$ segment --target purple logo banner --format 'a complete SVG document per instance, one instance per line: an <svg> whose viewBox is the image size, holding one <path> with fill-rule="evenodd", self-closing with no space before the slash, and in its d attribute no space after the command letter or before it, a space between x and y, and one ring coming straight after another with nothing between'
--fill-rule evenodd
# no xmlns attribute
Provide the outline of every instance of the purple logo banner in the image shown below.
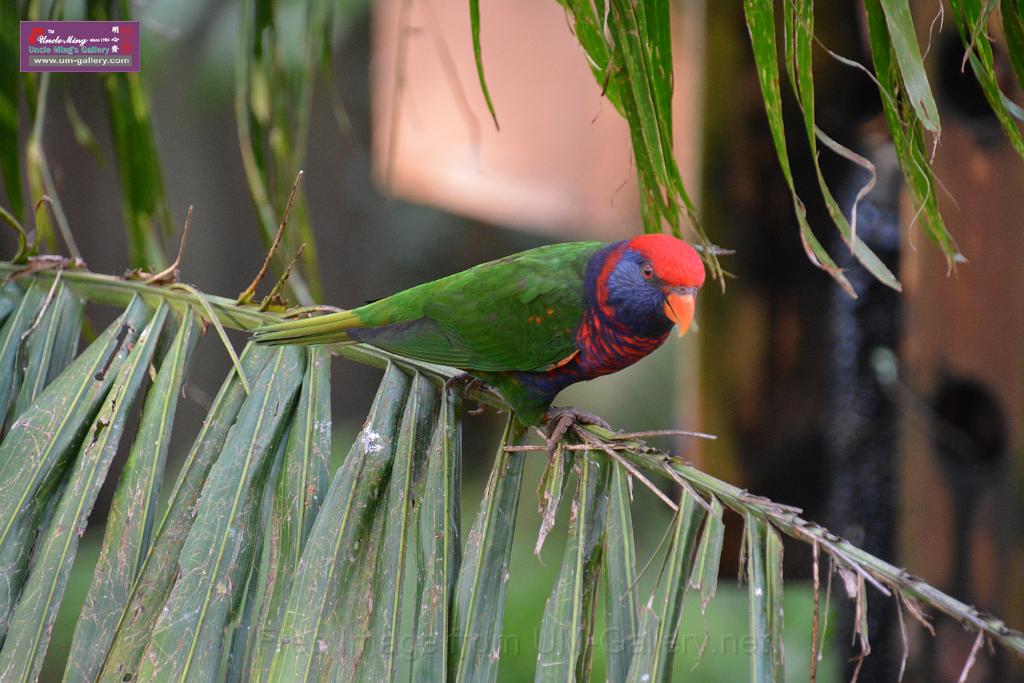
<svg viewBox="0 0 1024 683"><path fill-rule="evenodd" d="M140 68L140 21L21 21L20 26L20 72L138 72Z"/></svg>

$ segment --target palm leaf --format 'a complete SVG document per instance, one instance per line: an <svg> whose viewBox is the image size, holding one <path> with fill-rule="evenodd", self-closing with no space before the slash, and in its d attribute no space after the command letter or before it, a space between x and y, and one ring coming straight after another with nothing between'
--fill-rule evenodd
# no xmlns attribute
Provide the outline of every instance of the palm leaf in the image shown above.
<svg viewBox="0 0 1024 683"><path fill-rule="evenodd" d="M806 253L811 262L829 274L850 296L857 296L851 284L816 236L807 218L805 205L798 195L792 173L784 128L777 51L774 6L773 0L744 0L744 8L766 112L777 157L789 190L799 225L801 239Z"/></svg>
<svg viewBox="0 0 1024 683"><path fill-rule="evenodd" d="M566 546L559 576L548 599L541 626L539 652L535 681L561 681L588 680L590 676L595 605L602 564L602 540L605 534L605 519L608 508L608 488L611 466L604 454L595 456L585 452L579 460L579 481L569 525L569 540Z"/></svg>
<svg viewBox="0 0 1024 683"><path fill-rule="evenodd" d="M667 681L671 679L672 663L678 638L683 603L693 566L697 537L705 511L690 492L685 492L673 523L671 544L667 554L665 570L661 579L663 586L660 596L652 595L644 609L640 627L642 648L633 659L628 677L628 681Z"/></svg>
<svg viewBox="0 0 1024 683"><path fill-rule="evenodd" d="M879 0L866 0L865 5L868 22L870 48L884 114L908 188L920 209L918 217L926 233L938 244L952 264L961 257L954 241L946 228L938 209L937 185L930 166L925 144L922 123L912 116L913 108L905 95L907 89L902 80L895 56L894 46L887 27L885 15Z"/></svg>
<svg viewBox="0 0 1024 683"><path fill-rule="evenodd" d="M937 107L928 81L919 47L908 0L880 0L897 64L911 104L919 120L927 130L937 134L940 129Z"/></svg>
<svg viewBox="0 0 1024 683"><path fill-rule="evenodd" d="M275 452L278 440L290 416L305 368L304 353L296 348L285 347L276 352L257 379L226 440L222 453L211 469L198 504L195 522L183 547L178 561L180 572L154 628L139 668L139 677L183 680L191 676L213 678L220 665L225 631L240 600L255 551L263 489L269 469L269 459Z"/></svg>
<svg viewBox="0 0 1024 683"><path fill-rule="evenodd" d="M38 675L86 519L124 433L124 417L144 384L152 360L158 364L117 492L87 603L80 616L65 673L68 680L379 680L405 676L433 680L495 680L498 674L510 555L527 449L522 425L511 419L503 435L483 500L464 548L460 540L460 405L451 389L440 387L453 374L449 368L397 359L358 344L338 349L348 358L387 368L370 415L329 488L323 493L330 428L327 358L323 350L247 347L239 362L251 385L248 394L233 367L196 438L159 525L153 515L169 432L191 351L199 336L194 293L76 271L38 271L0 293L0 315L15 352L44 384L0 444L0 520L5 523L6 638L0 656L5 679L32 680ZM817 545L853 578L861 632L866 640L866 582L951 615L1023 655L1024 636L798 517L795 512L730 486L637 441L593 428L584 447L566 443L543 480L549 510L562 495L569 461L577 471L569 536L539 631L545 644L535 674L539 680L583 680L590 676L599 577L605 573L604 614L622 638L607 654L608 674L618 680L668 680L673 668L686 592L699 592L702 609L714 596L723 536L723 508L745 516L754 680L782 679L782 610L781 533ZM665 475L684 486L658 586L639 608L629 478ZM55 378L29 361L49 344L52 367L58 336L43 324L65 295L128 306L119 318ZM222 324L249 328L275 317L214 297L203 297ZM501 399L477 391L473 397L501 407Z"/></svg>
<svg viewBox="0 0 1024 683"><path fill-rule="evenodd" d="M382 535L376 560L367 637L370 645L355 674L359 680L392 680L396 677L401 643L402 601L406 579L410 537L413 530L412 520L414 499L413 490L417 479L422 475L429 448L433 424L436 420L436 392L427 378L417 372L414 376L398 436L398 441L384 508Z"/></svg>
<svg viewBox="0 0 1024 683"><path fill-rule="evenodd" d="M124 467L109 511L99 558L75 629L65 672L65 680L93 680L99 672L119 621L141 570L149 547L161 482L179 395L186 375L188 363L199 337L199 326L191 309L186 309L172 345L163 358L154 384L148 393L139 429Z"/></svg>
<svg viewBox="0 0 1024 683"><path fill-rule="evenodd" d="M144 80L144 72L106 74L102 78L106 93L118 176L122 186L123 210L131 266L155 270L163 269L168 262L162 239L173 231L173 224L167 203L157 147L149 110L150 104ZM129 3L88 2L89 18L96 20L110 20L118 13L121 19L129 19ZM114 12L114 6L120 7L121 12Z"/></svg>
<svg viewBox="0 0 1024 683"><path fill-rule="evenodd" d="M385 373L367 421L333 480L311 531L295 574L268 679L282 681L323 678L334 666L351 666L356 662L336 662L332 645L340 641L342 630L359 632L364 628L365 612L356 606L362 583L359 579L361 567L368 565L374 515L390 471L397 443L399 426L410 388L410 377L392 364ZM356 639L357 633L351 633L344 653L350 659L357 658L364 643Z"/></svg>
<svg viewBox="0 0 1024 683"><path fill-rule="evenodd" d="M710 513L707 515L690 582L690 587L701 592L701 608L702 614L716 594L722 548L724 541L725 528L723 516L723 506L716 498L712 497L710 503Z"/></svg>
<svg viewBox="0 0 1024 683"><path fill-rule="evenodd" d="M135 343L148 317L148 309L140 298L134 298L128 308L65 372L61 374L13 424L0 447L0 475L4 483L0 490L0 624L0 632L6 634L10 616L25 576L27 559L39 525L56 499L63 477L91 422L128 356L128 348Z"/></svg>
<svg viewBox="0 0 1024 683"><path fill-rule="evenodd" d="M812 0L796 0L787 6L784 16L786 64L789 78L803 114L804 126L821 193L828 212L843 239L860 263L880 282L900 292L901 286L897 278L865 242L856 238L857 203L875 186L875 170L873 165L862 157L833 139L818 128L815 121L815 103L812 67L812 49L814 18ZM819 139L831 150L867 170L870 175L869 180L859 189L848 220L835 198L822 172L817 144ZM773 125L781 125L781 121L775 121Z"/></svg>
<svg viewBox="0 0 1024 683"><path fill-rule="evenodd" d="M21 385L9 419L13 420L32 404L42 391L73 359L77 350L83 317L83 302L56 280L43 305L26 333L27 337L22 345L21 352L24 368L14 374L20 377Z"/></svg>
<svg viewBox="0 0 1024 683"><path fill-rule="evenodd" d="M564 448L564 444L559 443L556 447L543 474L538 490L539 505L538 509L541 516L541 523L536 544L533 553L539 558L545 539L554 526L556 517L563 494L569 478L569 474L573 463L572 454Z"/></svg>
<svg viewBox="0 0 1024 683"><path fill-rule="evenodd" d="M254 629L254 652L246 658L251 661L249 677L262 678L269 671L274 645L282 624L292 580L327 487L327 466L330 455L331 431L329 369L329 358L323 348L314 347L308 352L306 373L294 421L286 442L280 474L276 477L269 528L265 534L269 547L263 571L257 578L257 590L261 592L259 620Z"/></svg>
<svg viewBox="0 0 1024 683"><path fill-rule="evenodd" d="M134 343L113 381L111 388L84 438L50 522L34 550L33 567L11 618L3 648L0 652L0 677L13 681L34 681L38 676L50 635L77 550L79 539L84 533L88 517L121 439L127 416L153 358L162 328L169 312L169 305L163 303Z"/></svg>
<svg viewBox="0 0 1024 683"><path fill-rule="evenodd" d="M749 601L750 633L754 646L751 650L751 680L755 683L784 680L782 629L783 624L781 568L782 552L781 539L776 531L751 512L746 516L745 541L749 587Z"/></svg>
<svg viewBox="0 0 1024 683"><path fill-rule="evenodd" d="M637 587L636 554L630 505L631 501L627 470L617 462L612 464L604 550L605 580L605 590L604 603L609 633L615 634L614 646L606 648L608 680L625 680L628 675L635 649L639 618Z"/></svg>
<svg viewBox="0 0 1024 683"><path fill-rule="evenodd" d="M20 290L10 292L5 301L14 310L9 312L0 331L0 396L0 415L6 415L10 402L20 391L21 373L17 371L17 359L23 339L37 315L45 297L41 287L33 283L22 297ZM16 410L17 415L21 412Z"/></svg>
<svg viewBox="0 0 1024 683"><path fill-rule="evenodd" d="M315 0L304 4L304 23L288 32L288 23L279 18L276 4L267 0L246 0L241 4L242 22L238 37L235 82L235 113L244 170L259 221L260 233L267 247L274 243L278 226L287 214L293 182L303 166L307 143L314 88L319 62L329 62L331 31L335 13L358 10L358 3L351 7L326 0ZM286 286L300 304L311 305L320 295L319 268L316 245L303 189L296 187L294 208L288 219L293 228L283 234L283 250L273 252L274 265L282 274L288 266L288 259L304 245L300 267L292 270ZM301 45L301 52L295 63L289 60L286 47L291 44Z"/></svg>
<svg viewBox="0 0 1024 683"><path fill-rule="evenodd" d="M520 443L525 434L525 428L510 415L500 441L498 450L479 510L468 536L456 585L451 621L450 674L459 680L487 681L496 679L498 667L509 563L524 464L522 452L510 452L505 448Z"/></svg>
<svg viewBox="0 0 1024 683"><path fill-rule="evenodd" d="M968 46L967 58L990 107L1000 123L1006 136L1018 154L1024 158L1024 141L1017 121L1024 120L1024 112L1003 93L998 82L992 45L981 29L987 22L987 16L995 5L991 3L983 3L979 0L952 0L951 5L955 21L963 43ZM1008 41L1016 37L1012 27ZM1013 14L1011 2L1009 14Z"/></svg>
<svg viewBox="0 0 1024 683"><path fill-rule="evenodd" d="M680 234L681 217L684 213L695 236L706 247L703 256L715 277L721 277L722 271L715 252L698 220L695 205L683 183L673 150L673 130L671 108L673 77L669 2L661 0L636 3L625 0L604 0L595 3L584 0L559 0L569 15L575 35L586 55L597 84L629 125L639 184L641 206L645 232L660 232L666 224L674 234Z"/></svg>
<svg viewBox="0 0 1024 683"><path fill-rule="evenodd" d="M154 540L140 570L127 605L123 608L115 629L113 640L105 650L99 679L105 681L122 681L126 675L134 677L154 626L174 584L180 553L194 522L197 502L211 467L222 451L230 429L234 423L244 402L246 394L237 374L231 371L214 400L202 428L196 438L179 475L166 512L154 536ZM272 352L266 348L249 346L241 355L243 371L252 376L269 361Z"/></svg>
<svg viewBox="0 0 1024 683"><path fill-rule="evenodd" d="M448 680L450 611L461 560L461 507L460 502L461 480L461 427L458 397L451 389L442 390L442 400L430 447L426 473L423 480L424 491L418 517L417 567L420 578L416 583L414 622L412 631L414 647L412 674L414 680Z"/></svg>

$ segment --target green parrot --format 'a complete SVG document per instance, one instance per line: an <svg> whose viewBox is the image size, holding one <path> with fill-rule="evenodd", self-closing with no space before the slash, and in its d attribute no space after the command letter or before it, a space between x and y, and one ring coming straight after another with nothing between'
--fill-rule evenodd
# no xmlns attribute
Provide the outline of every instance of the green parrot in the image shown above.
<svg viewBox="0 0 1024 683"><path fill-rule="evenodd" d="M649 234L613 243L575 242L544 246L501 258L346 311L265 326L254 333L257 343L286 344L321 344L361 342L404 357L455 367L496 387L522 423L535 426L548 420L553 399L567 385L619 371L649 354L663 343L675 324L683 335L693 320L696 294L705 280L704 266L694 248L669 234Z"/></svg>

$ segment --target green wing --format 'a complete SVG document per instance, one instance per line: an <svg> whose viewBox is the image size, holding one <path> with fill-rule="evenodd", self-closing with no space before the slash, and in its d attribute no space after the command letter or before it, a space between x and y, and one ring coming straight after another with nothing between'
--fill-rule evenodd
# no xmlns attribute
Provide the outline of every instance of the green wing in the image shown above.
<svg viewBox="0 0 1024 683"><path fill-rule="evenodd" d="M544 370L576 353L575 333L584 311L584 278L587 261L603 244L599 242L578 242L545 246L486 263L454 275L407 290L352 311L367 327L348 330L350 337L398 354L424 361L483 371Z"/></svg>

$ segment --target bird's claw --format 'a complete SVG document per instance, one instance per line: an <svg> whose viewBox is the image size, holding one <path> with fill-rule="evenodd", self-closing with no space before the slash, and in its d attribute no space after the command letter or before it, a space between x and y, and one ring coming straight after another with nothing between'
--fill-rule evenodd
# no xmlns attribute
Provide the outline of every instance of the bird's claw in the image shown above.
<svg viewBox="0 0 1024 683"><path fill-rule="evenodd" d="M548 426L545 439L549 457L553 456L554 452L569 430L576 426L589 424L599 426L606 429L611 430L610 425L600 417L592 413L571 407L551 407L545 417L545 421Z"/></svg>
<svg viewBox="0 0 1024 683"><path fill-rule="evenodd" d="M452 390L459 391L464 398L469 398L470 393L475 389L489 390L494 391L492 387L482 380L465 372L461 372L445 382L445 390ZM487 409L477 401L477 408L467 411L473 415L478 415L482 413Z"/></svg>
<svg viewBox="0 0 1024 683"><path fill-rule="evenodd" d="M459 390L464 396L470 392L476 385L482 383L479 379L465 372L461 372L453 376L445 382L445 390Z"/></svg>

